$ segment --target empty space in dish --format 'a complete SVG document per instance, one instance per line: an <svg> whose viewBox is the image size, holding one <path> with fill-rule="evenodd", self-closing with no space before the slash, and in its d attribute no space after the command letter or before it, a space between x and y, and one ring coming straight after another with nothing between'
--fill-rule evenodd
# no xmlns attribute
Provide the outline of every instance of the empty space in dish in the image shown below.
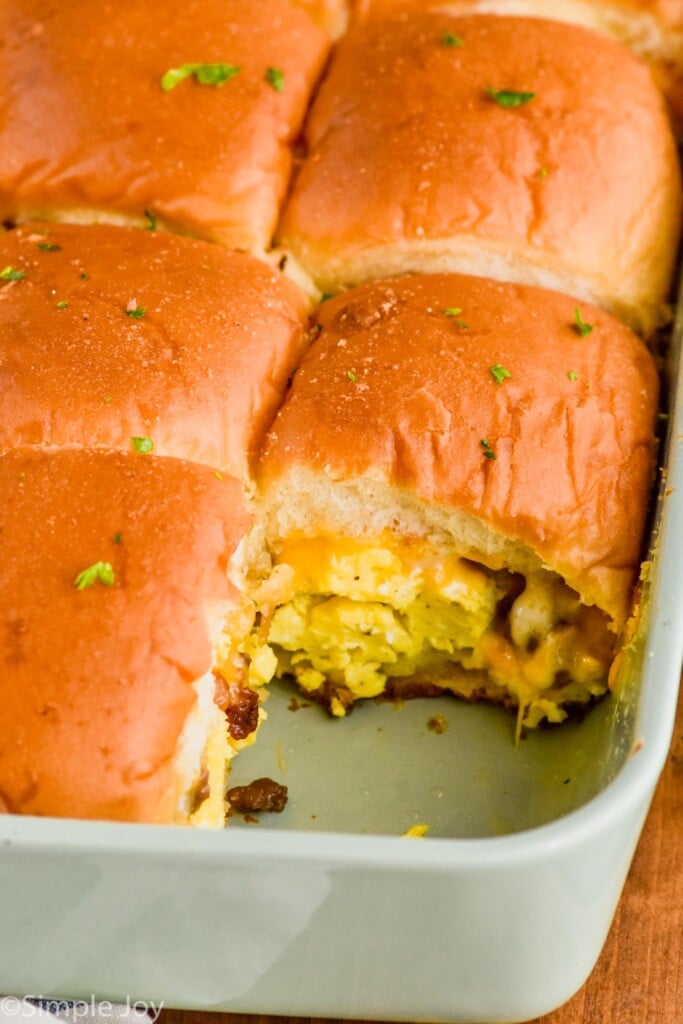
<svg viewBox="0 0 683 1024"><path fill-rule="evenodd" d="M452 698L417 699L398 704L367 702L344 720L331 719L319 706L307 704L293 687L273 685L266 704L268 715L255 744L236 757L229 785L241 785L265 775L289 786L289 804L281 814L261 814L259 826L238 812L231 817L228 828L239 826L361 833L401 834L414 825L429 825L428 836L462 838L502 835L542 825L575 809L598 793L619 770L632 745L633 703L612 697L593 708L582 721L535 731L515 745L514 717L498 708L467 704ZM440 734L427 724L437 717L447 726Z"/></svg>

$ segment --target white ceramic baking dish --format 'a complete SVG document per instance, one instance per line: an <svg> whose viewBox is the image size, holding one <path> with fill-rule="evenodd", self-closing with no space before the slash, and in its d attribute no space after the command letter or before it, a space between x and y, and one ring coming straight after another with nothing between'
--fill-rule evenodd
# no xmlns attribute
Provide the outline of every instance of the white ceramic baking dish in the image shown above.
<svg viewBox="0 0 683 1024"><path fill-rule="evenodd" d="M235 783L266 773L290 785L290 803L284 814L247 826L238 816L224 833L0 816L0 993L146 1000L182 1007L276 1014L468 1022L521 1022L550 1011L571 996L588 977L604 941L670 741L683 653L683 383L672 384L666 463L655 520L652 570L645 588L641 629L624 660L621 692L593 709L582 722L539 732L514 746L513 719L500 710L444 700L361 707L346 721L328 720L316 707L290 711L291 692L272 692L268 718L255 747L239 756L234 774ZM677 382L683 317L673 345L671 380ZM426 839L403 839L400 834L416 823L431 826ZM448 726L439 734L426 726L437 713Z"/></svg>

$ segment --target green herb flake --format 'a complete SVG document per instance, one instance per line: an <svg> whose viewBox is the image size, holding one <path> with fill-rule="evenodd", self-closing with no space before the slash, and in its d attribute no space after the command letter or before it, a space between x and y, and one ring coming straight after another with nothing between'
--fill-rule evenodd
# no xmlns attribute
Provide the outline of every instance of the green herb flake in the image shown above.
<svg viewBox="0 0 683 1024"><path fill-rule="evenodd" d="M104 404L109 404L111 403L113 399L111 395L105 395L103 399Z"/></svg>
<svg viewBox="0 0 683 1024"><path fill-rule="evenodd" d="M86 272L82 272L80 275L80 279L83 280L89 280L89 276Z"/></svg>
<svg viewBox="0 0 683 1024"><path fill-rule="evenodd" d="M131 438L132 447L138 454L147 454L152 452L154 448L154 442L152 438L146 437L134 437Z"/></svg>
<svg viewBox="0 0 683 1024"><path fill-rule="evenodd" d="M118 545L122 544L123 541L123 537L122 533L118 532L114 534L113 538L113 542Z"/></svg>
<svg viewBox="0 0 683 1024"><path fill-rule="evenodd" d="M539 179L545 179L549 176L549 171L547 167L543 166L538 170L538 175Z"/></svg>
<svg viewBox="0 0 683 1024"><path fill-rule="evenodd" d="M450 32L446 32L442 37L442 45L451 48L461 48L464 44L463 39Z"/></svg>
<svg viewBox="0 0 683 1024"><path fill-rule="evenodd" d="M578 378L578 374L574 371L569 371L567 374L568 379L571 381L576 381Z"/></svg>
<svg viewBox="0 0 683 1024"><path fill-rule="evenodd" d="M276 92L282 92L284 87L285 81L283 69L273 66L267 68L265 79Z"/></svg>
<svg viewBox="0 0 683 1024"><path fill-rule="evenodd" d="M464 311L460 308L454 307L444 309L444 314L451 319L456 326L462 329L468 329L469 325L457 317Z"/></svg>
<svg viewBox="0 0 683 1024"><path fill-rule="evenodd" d="M125 315L132 318L136 319L140 319L144 316L146 311L146 307L142 306L136 306L136 307L125 310Z"/></svg>
<svg viewBox="0 0 683 1024"><path fill-rule="evenodd" d="M349 380L353 383L357 383L357 376L353 371L349 370L347 372L347 376Z"/></svg>
<svg viewBox="0 0 683 1024"><path fill-rule="evenodd" d="M585 322L578 307L574 307L574 326L582 338L591 333L593 329L593 325Z"/></svg>
<svg viewBox="0 0 683 1024"><path fill-rule="evenodd" d="M67 309L69 305L68 301L64 300L60 301L56 303L56 308L59 310L63 310Z"/></svg>
<svg viewBox="0 0 683 1024"><path fill-rule="evenodd" d="M490 98L502 108L507 109L515 108L523 105L529 102L535 98L536 93L503 89L498 91L488 86L486 93Z"/></svg>
<svg viewBox="0 0 683 1024"><path fill-rule="evenodd" d="M496 460L497 457L490 444L487 439L481 439L480 444L483 450L484 457L490 460Z"/></svg>
<svg viewBox="0 0 683 1024"><path fill-rule="evenodd" d="M5 266L0 272L0 280L11 281L18 281L26 277L25 271L13 268L12 266Z"/></svg>
<svg viewBox="0 0 683 1024"><path fill-rule="evenodd" d="M323 292L320 298L320 304L324 303L330 300L335 296L333 295L335 294L331 293Z"/></svg>
<svg viewBox="0 0 683 1024"><path fill-rule="evenodd" d="M49 252L54 252L61 251L61 246L55 243L44 242L37 243L37 248L42 251Z"/></svg>
<svg viewBox="0 0 683 1024"><path fill-rule="evenodd" d="M114 586L115 576L111 563L102 561L98 561L78 574L74 582L75 587L79 590L86 589L99 582L108 587Z"/></svg>
<svg viewBox="0 0 683 1024"><path fill-rule="evenodd" d="M192 77L201 85L214 86L220 86L240 72L240 67L224 63L207 64L189 63L166 71L160 81L162 91L169 92L186 79Z"/></svg>
<svg viewBox="0 0 683 1024"><path fill-rule="evenodd" d="M144 230L153 231L157 229L157 219L154 213L148 209L144 209L144 215L147 221L147 224Z"/></svg>
<svg viewBox="0 0 683 1024"><path fill-rule="evenodd" d="M495 364L489 368L492 376L497 385L501 385L505 379L511 378L510 372L503 366L499 364Z"/></svg>

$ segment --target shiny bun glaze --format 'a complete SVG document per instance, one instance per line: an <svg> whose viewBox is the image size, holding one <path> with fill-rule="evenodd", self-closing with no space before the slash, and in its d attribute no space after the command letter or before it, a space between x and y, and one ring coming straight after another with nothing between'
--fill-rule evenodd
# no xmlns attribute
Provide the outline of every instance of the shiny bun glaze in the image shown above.
<svg viewBox="0 0 683 1024"><path fill-rule="evenodd" d="M226 576L227 563L251 523L237 482L218 479L212 470L175 460L135 454L19 449L0 456L0 580L2 691L0 726L0 797L11 812L74 817L153 821L174 819L174 757L181 732L197 697L190 684L212 669L211 629L238 597ZM78 574L100 561L111 563L114 574L112 587L97 581L83 590L74 586Z"/></svg>
<svg viewBox="0 0 683 1024"><path fill-rule="evenodd" d="M260 252L269 245L291 167L290 145L300 129L309 98L329 48L329 38L298 6L278 0L171 0L162 7L142 2L94 4L83 0L29 0L1 5L0 19L0 219L25 220L45 217L73 221L107 220L145 224L144 210L149 209L164 227L221 242L231 247ZM168 92L160 86L166 71L191 63L226 64L240 71L219 85L202 85L190 77ZM269 67L283 73L282 88L275 88L267 79Z"/></svg>
<svg viewBox="0 0 683 1024"><path fill-rule="evenodd" d="M580 27L540 19L416 12L359 25L340 41L307 123L308 156L297 178L280 227L280 239L326 291L403 272L459 271L555 288L608 308L646 334L658 324L670 284L678 237L681 197L676 149L661 98L648 71L618 43ZM508 108L497 103L490 90L527 94L527 101ZM448 35L462 41L461 47L444 44Z"/></svg>
<svg viewBox="0 0 683 1024"><path fill-rule="evenodd" d="M104 225L84 227L39 223L0 235L0 267L11 266L25 277L0 282L0 450L26 444L131 449L131 437L151 437L156 453L207 463L247 481L255 453L281 399L304 344L308 305L297 287L276 270L251 257L183 237Z"/></svg>
<svg viewBox="0 0 683 1024"><path fill-rule="evenodd" d="M320 333L306 355L268 437L261 465L260 486L285 536L288 531L332 532L339 527L332 491L361 480L368 491L365 519L356 520L351 533L369 532L379 497L372 492L377 482L418 505L416 515L428 515L429 505L483 522L496 538L518 544L520 565L532 552L545 567L560 574L587 604L595 604L611 618L616 631L625 623L638 564L655 450L654 424L659 386L653 360L642 341L610 315L581 303L579 314L592 331L580 336L574 299L555 293L457 275L424 275L365 285L321 305L319 315ZM287 509L289 475L301 492L300 508ZM310 493L294 478L302 470L310 477ZM492 367L502 367L510 375L497 384ZM316 506L316 477L319 482L321 506ZM468 557L488 557L473 550Z"/></svg>

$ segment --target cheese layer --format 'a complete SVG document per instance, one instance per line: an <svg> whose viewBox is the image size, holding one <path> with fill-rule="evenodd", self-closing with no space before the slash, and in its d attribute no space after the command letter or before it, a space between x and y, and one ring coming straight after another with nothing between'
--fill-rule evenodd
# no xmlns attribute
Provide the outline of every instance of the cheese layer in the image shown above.
<svg viewBox="0 0 683 1024"><path fill-rule="evenodd" d="M527 576L494 570L429 546L424 542L382 537L376 543L320 538L289 541L279 555L279 562L290 567L288 599L273 611L267 640L278 659L277 675L293 675L302 689L326 702L333 714L342 715L355 699L379 696L388 688L400 693L396 681L412 682L410 693L438 687L468 698L485 698L517 707L520 725L534 726L544 719L557 722L566 718L568 705L585 703L604 694L615 641L600 610L582 605L577 594L552 572L540 571Z"/></svg>

